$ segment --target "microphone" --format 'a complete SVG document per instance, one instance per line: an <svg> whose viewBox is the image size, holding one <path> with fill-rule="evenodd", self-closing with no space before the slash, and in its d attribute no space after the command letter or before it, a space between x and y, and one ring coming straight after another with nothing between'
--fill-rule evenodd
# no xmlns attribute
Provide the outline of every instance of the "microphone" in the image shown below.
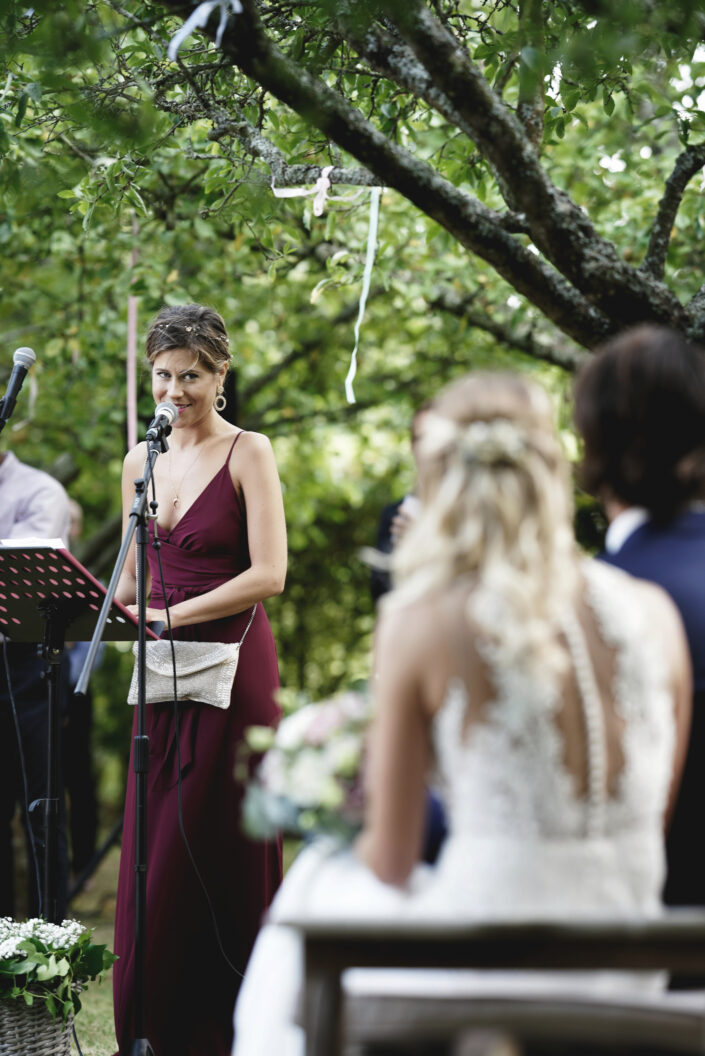
<svg viewBox="0 0 705 1056"><path fill-rule="evenodd" d="M14 365L4 397L0 402L0 420L4 424L11 416L15 406L16 400L29 369L36 360L36 355L30 347L21 347L14 352L13 359Z"/></svg>
<svg viewBox="0 0 705 1056"><path fill-rule="evenodd" d="M153 441L157 440L164 436L168 436L171 431L172 424L178 416L178 411L175 405L169 401L165 401L156 406L153 418L146 433L146 441Z"/></svg>

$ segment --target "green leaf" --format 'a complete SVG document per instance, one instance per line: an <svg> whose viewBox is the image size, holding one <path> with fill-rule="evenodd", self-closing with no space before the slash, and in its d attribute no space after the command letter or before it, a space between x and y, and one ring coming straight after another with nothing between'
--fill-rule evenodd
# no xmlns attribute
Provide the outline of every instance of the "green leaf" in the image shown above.
<svg viewBox="0 0 705 1056"><path fill-rule="evenodd" d="M47 963L38 965L36 972L36 977L38 981L45 981L60 974L58 970L58 965L54 954L52 953L49 957Z"/></svg>
<svg viewBox="0 0 705 1056"><path fill-rule="evenodd" d="M23 92L19 95L14 123L16 127L20 126L25 115L28 101L27 93Z"/></svg>

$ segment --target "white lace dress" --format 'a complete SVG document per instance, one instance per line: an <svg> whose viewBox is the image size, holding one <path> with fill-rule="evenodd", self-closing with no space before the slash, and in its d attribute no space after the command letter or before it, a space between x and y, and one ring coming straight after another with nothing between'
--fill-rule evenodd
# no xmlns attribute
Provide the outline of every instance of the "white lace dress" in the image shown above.
<svg viewBox="0 0 705 1056"><path fill-rule="evenodd" d="M306 847L289 871L258 940L236 1005L234 1056L303 1056L304 1033L294 1024L303 963L297 935L275 923L289 915L433 919L536 919L567 915L658 914L664 873L663 816L670 782L675 734L672 697L667 687L665 664L651 628L634 600L623 573L598 563L586 562L587 599L605 643L615 650L614 696L617 714L623 721L622 766L615 794L605 796L606 753L602 711L583 634L576 619L568 617L564 625L578 685L586 730L588 793L580 797L563 762L564 745L555 719L561 702L550 680L531 681L504 662L500 650L482 650L497 692L484 720L463 731L468 698L463 682L453 681L433 724L440 782L443 786L449 833L435 868L418 867L404 892L378 881L349 850L336 852L323 842ZM348 972L343 982L347 989L433 993L545 986L549 974L366 970ZM613 989L618 973L561 973L561 985ZM639 985L637 977L620 974L620 984Z"/></svg>

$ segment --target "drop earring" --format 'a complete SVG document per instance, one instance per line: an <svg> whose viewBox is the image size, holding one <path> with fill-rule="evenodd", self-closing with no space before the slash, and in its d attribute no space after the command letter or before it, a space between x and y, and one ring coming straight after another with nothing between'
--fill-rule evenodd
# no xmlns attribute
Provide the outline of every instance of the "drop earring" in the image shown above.
<svg viewBox="0 0 705 1056"><path fill-rule="evenodd" d="M217 388L217 395L214 404L215 409L219 412L223 411L227 405L227 401L224 395L224 387L221 383Z"/></svg>

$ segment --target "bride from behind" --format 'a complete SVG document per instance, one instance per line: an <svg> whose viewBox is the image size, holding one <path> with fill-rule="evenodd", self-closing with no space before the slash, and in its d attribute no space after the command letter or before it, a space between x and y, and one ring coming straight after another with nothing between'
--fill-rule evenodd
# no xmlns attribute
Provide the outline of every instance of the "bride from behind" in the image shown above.
<svg viewBox="0 0 705 1056"><path fill-rule="evenodd" d="M475 919L657 913L664 876L663 832L680 777L690 721L690 670L683 629L673 604L660 589L579 554L573 541L569 473L552 425L550 401L544 391L514 374L472 374L446 388L423 419L418 468L422 513L394 553L395 590L384 601L376 633L374 672L375 723L371 734L365 826L353 849L342 853L314 843L303 851L289 871L255 947L236 1009L234 1056L304 1053L304 1039L294 1020L302 966L298 938L276 922L290 915ZM443 787L450 832L434 868L421 867L426 785L430 777Z"/></svg>

